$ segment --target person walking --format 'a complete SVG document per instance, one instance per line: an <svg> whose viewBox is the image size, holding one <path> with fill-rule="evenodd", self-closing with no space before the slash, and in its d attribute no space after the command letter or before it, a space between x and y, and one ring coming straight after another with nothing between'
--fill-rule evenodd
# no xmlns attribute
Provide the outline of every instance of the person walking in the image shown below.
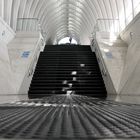
<svg viewBox="0 0 140 140"><path fill-rule="evenodd" d="M72 37L70 37L69 39L70 45L72 41Z"/></svg>

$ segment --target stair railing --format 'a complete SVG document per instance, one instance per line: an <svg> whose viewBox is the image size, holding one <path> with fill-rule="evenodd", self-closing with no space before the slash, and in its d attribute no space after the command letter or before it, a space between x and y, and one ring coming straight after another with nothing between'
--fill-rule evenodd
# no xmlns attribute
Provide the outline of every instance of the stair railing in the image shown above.
<svg viewBox="0 0 140 140"><path fill-rule="evenodd" d="M23 31L40 32L41 34L41 28L39 23L39 19L37 18L18 18L17 20L17 24L16 31ZM32 58L30 66L28 68L27 77L33 76L32 75L34 71L34 66L36 62L38 59L38 52L40 52L40 48L36 49L38 50L35 49L36 52L34 52L34 56Z"/></svg>
<svg viewBox="0 0 140 140"><path fill-rule="evenodd" d="M95 53L100 67L101 73L103 77L106 87L108 93L111 94L117 94L116 89L115 91L115 86L114 85L111 77L106 66L102 55L99 47L97 41L95 41Z"/></svg>
<svg viewBox="0 0 140 140"><path fill-rule="evenodd" d="M28 73L27 77L29 77L33 75L35 67L34 69L34 67L38 59L38 53L40 50L41 49L37 49L37 52L36 50L34 57L33 55L33 60L29 67Z"/></svg>
<svg viewBox="0 0 140 140"><path fill-rule="evenodd" d="M95 47L95 51L97 58L98 63L100 63L102 67L101 71L102 75L106 77L107 75L107 69L103 61L102 55L100 49L99 51L99 47L97 45L99 44L96 43Z"/></svg>
<svg viewBox="0 0 140 140"><path fill-rule="evenodd" d="M37 48L34 53L34 57L33 55L32 60L30 65L28 69L28 73L27 77L29 77L33 75L35 68L35 64L37 63L38 59L41 49L40 47L42 46L38 44L37 47Z"/></svg>
<svg viewBox="0 0 140 140"><path fill-rule="evenodd" d="M119 19L112 19L106 18L108 19L104 18L106 19L102 18L104 19L97 19L97 21L94 27L94 29L92 33L92 36L94 40L93 48L95 48L95 52L100 68L104 81L107 91L110 94L117 94L117 91L116 90L110 74L106 65L101 51L97 41L97 32L107 32L111 34L111 33L115 33L115 35L119 35L119 33L121 30L120 26L120 22Z"/></svg>
<svg viewBox="0 0 140 140"><path fill-rule="evenodd" d="M119 33L121 29L120 28L120 24L119 19L107 18L99 18L98 20L97 18L96 25L99 31L112 32Z"/></svg>
<svg viewBox="0 0 140 140"><path fill-rule="evenodd" d="M40 24L39 25L39 20L36 18L18 18L17 21L16 31L41 31Z"/></svg>
<svg viewBox="0 0 140 140"><path fill-rule="evenodd" d="M107 18L99 18L99 20L98 18L94 27L94 31L92 33L92 37L94 41L92 48L94 47L95 48L95 52L97 56L98 62L101 63L102 69L101 71L104 76L107 76L107 69L102 56L100 49L96 40L96 33L99 32L110 32L119 33L121 29L120 28L120 24L119 19Z"/></svg>
<svg viewBox="0 0 140 140"><path fill-rule="evenodd" d="M107 76L107 72L105 64L104 64L101 52L99 49L98 42L97 44L96 37L96 33L99 29L98 30L98 25L96 24L94 28L94 32L92 33L91 46L92 50L94 48L95 53L97 58L98 63L101 63L102 68L101 71L102 75L106 77Z"/></svg>

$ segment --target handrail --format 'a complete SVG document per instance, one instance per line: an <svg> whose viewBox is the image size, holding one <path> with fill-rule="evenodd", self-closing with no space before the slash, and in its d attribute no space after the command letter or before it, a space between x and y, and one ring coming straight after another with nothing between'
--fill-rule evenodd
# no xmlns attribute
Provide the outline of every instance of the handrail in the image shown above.
<svg viewBox="0 0 140 140"><path fill-rule="evenodd" d="M44 45L42 44L43 43L43 39L41 39L41 46L39 45L40 41L37 43L37 49L35 49L35 52L32 61L29 67L28 67L28 77L32 76L33 72L34 72L34 69L36 69L34 67L35 62L37 62L39 56L39 53L40 53L41 49L40 47ZM39 46L39 47L38 46ZM39 53L38 52L39 52Z"/></svg>
<svg viewBox="0 0 140 140"><path fill-rule="evenodd" d="M48 37L47 36L47 32L46 32L43 30L41 30L41 33L44 38Z"/></svg>
<svg viewBox="0 0 140 140"><path fill-rule="evenodd" d="M102 64L103 69L101 71L103 75L103 76L107 76L107 73L105 65L103 62L99 49L96 47L95 48L95 53L97 49L97 55L98 53L97 58L98 62Z"/></svg>
<svg viewBox="0 0 140 140"><path fill-rule="evenodd" d="M17 18L17 20L24 20L22 19L31 20L40 20L37 18Z"/></svg>
<svg viewBox="0 0 140 140"><path fill-rule="evenodd" d="M110 74L108 70L104 60L100 49L97 41L96 37L95 35L94 38L95 44L94 42L95 48L94 46L95 50L94 48L96 56L98 61L102 76L104 80L105 85L107 90L107 92L113 94L111 93L116 94L117 94L117 92L115 88L115 86L113 82ZM96 35L96 33L94 34Z"/></svg>
<svg viewBox="0 0 140 140"><path fill-rule="evenodd" d="M28 72L26 73L28 73L28 77L32 76L32 75L34 71L34 65L37 60L38 60L38 56L37 52L41 50L40 49L37 45L37 50L35 52L33 58L32 56L32 61L28 68Z"/></svg>
<svg viewBox="0 0 140 140"><path fill-rule="evenodd" d="M97 51L97 56L98 54L97 59L99 63L101 62L102 63L103 69L102 71L101 69L102 74L105 76L107 76L107 72L106 67L103 61L102 55L99 49L98 44L96 38L96 30L95 33L94 31L92 35L94 36L91 38L94 39L94 43L90 45L95 45L95 54ZM100 58L101 60L100 62ZM93 35L93 34L94 34L95 35Z"/></svg>
<svg viewBox="0 0 140 140"><path fill-rule="evenodd" d="M19 31L40 31L41 30L39 22L39 19L37 18L17 18L17 25L16 30Z"/></svg>
<svg viewBox="0 0 140 140"><path fill-rule="evenodd" d="M96 41L95 50L96 53L97 51L97 58L98 62L102 64L103 69L101 71L104 76L107 76L107 72L106 67L103 61L102 55L100 51L98 46L96 45L98 45Z"/></svg>
<svg viewBox="0 0 140 140"><path fill-rule="evenodd" d="M101 30L105 31L103 30L108 31L113 30L115 32L120 32L120 23L118 18L98 18L96 21L96 25L95 26L97 27L99 31ZM99 23L101 21L105 22L104 25L105 26L100 26Z"/></svg>
<svg viewBox="0 0 140 140"><path fill-rule="evenodd" d="M116 18L117 19L109 18L98 18L97 21L100 20L117 20L118 21L120 19Z"/></svg>

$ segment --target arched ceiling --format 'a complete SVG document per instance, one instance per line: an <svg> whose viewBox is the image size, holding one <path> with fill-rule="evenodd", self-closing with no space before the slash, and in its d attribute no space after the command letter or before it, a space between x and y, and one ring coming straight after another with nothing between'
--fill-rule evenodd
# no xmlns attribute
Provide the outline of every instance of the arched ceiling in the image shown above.
<svg viewBox="0 0 140 140"><path fill-rule="evenodd" d="M97 19L119 19L120 26L123 28L128 24L140 10L140 0L0 0L0 16L15 30L16 30L17 22L18 18L38 18L42 29L46 36L46 41L50 40L53 44L54 43L63 38L68 36L72 36L74 38L82 44L89 44L90 40L91 33L93 32ZM25 26L29 26L28 24ZM102 23L105 24L105 22Z"/></svg>

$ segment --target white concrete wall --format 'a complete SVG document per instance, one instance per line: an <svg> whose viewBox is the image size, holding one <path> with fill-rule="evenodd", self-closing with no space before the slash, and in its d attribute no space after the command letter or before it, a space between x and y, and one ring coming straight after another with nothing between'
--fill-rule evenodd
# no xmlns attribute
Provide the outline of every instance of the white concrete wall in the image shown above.
<svg viewBox="0 0 140 140"><path fill-rule="evenodd" d="M122 77L119 91L121 93L119 94L128 95L140 95L140 76L139 78L140 72L140 40L138 39L135 40L129 45L126 58L126 62L124 68Z"/></svg>
<svg viewBox="0 0 140 140"><path fill-rule="evenodd" d="M6 22L2 20L0 16L0 95L6 94L10 94L15 91L15 88L13 86L11 80L12 82L12 73L10 61L7 47L7 44L14 38L15 34L13 30L8 26Z"/></svg>
<svg viewBox="0 0 140 140"><path fill-rule="evenodd" d="M3 44L7 44L14 38L15 34L15 33L5 21L0 17L0 42L5 43Z"/></svg>
<svg viewBox="0 0 140 140"><path fill-rule="evenodd" d="M39 32L17 32L16 36L14 40L8 44L8 48L10 60L12 70L13 74L13 86L15 89L15 91L11 94L19 94L19 92L21 93L21 91L20 91L23 81L24 80L26 75L29 70L31 64L33 60L36 53L37 53L36 50L40 51L40 49L38 49L39 45L40 40L41 42L41 37ZM27 57L23 56L26 52L27 54L29 51L29 55ZM25 93L23 92L22 92L23 95Z"/></svg>
<svg viewBox="0 0 140 140"><path fill-rule="evenodd" d="M123 40L129 45L128 48L127 54L126 56L126 60L124 68L120 85L119 92L122 95L140 95L140 76L139 78L140 72L140 26L140 12L128 26L120 35ZM132 36L130 36L130 33L132 33Z"/></svg>
<svg viewBox="0 0 140 140"><path fill-rule="evenodd" d="M12 81L12 70L11 70L9 57L7 47L4 43L0 42L0 95L3 94L10 94L15 91Z"/></svg>
<svg viewBox="0 0 140 140"><path fill-rule="evenodd" d="M107 71L109 75L108 75L111 79L116 92L111 92L110 94L118 93L119 91L119 87L121 78L123 71L127 49L127 45L120 39L117 39L115 33L114 35L107 32L97 32L96 37L97 43L99 47L101 53L102 55L104 65L105 63L106 69ZM104 82L108 83L109 78ZM110 85L107 88L111 88ZM109 89L108 89L108 91L112 91Z"/></svg>
<svg viewBox="0 0 140 140"><path fill-rule="evenodd" d="M120 33L121 38L129 45L130 45L132 41L132 37L133 39L137 38L140 38L140 13L132 20L134 21L131 21L127 27ZM132 36L130 36L130 33L132 33Z"/></svg>

